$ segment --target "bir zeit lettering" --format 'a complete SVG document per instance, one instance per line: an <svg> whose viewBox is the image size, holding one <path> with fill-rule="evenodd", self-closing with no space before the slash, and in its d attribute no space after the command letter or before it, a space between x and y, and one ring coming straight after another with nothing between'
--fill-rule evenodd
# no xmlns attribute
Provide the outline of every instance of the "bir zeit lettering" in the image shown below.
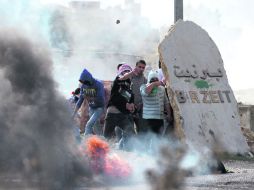
<svg viewBox="0 0 254 190"><path fill-rule="evenodd" d="M177 90L176 89L175 94L179 103L187 103L185 102L189 99L191 102L192 103L204 103L208 104L213 103L231 103L230 95L230 91L228 90L220 91L222 90L213 91L215 90L201 91L190 91L186 92L186 91Z"/></svg>

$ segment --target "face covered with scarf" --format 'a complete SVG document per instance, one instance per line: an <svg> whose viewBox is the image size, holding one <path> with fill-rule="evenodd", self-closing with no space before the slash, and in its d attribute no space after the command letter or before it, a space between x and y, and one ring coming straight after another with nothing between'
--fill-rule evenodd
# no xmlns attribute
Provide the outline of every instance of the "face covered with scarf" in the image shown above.
<svg viewBox="0 0 254 190"><path fill-rule="evenodd" d="M147 79L148 83L156 82L159 81L159 76L158 72L154 71L150 71L148 75L148 81ZM157 93L158 87L157 86L153 88L151 92L151 95L156 95Z"/></svg>
<svg viewBox="0 0 254 190"><path fill-rule="evenodd" d="M128 64L124 64L120 66L118 70L118 75L121 76L122 76L127 73L132 71L132 70L131 66L127 65Z"/></svg>

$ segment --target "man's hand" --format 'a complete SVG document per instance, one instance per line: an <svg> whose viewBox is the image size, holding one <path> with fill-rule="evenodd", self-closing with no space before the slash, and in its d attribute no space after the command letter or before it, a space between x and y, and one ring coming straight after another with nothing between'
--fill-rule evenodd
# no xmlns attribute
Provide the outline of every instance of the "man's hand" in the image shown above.
<svg viewBox="0 0 254 190"><path fill-rule="evenodd" d="M135 110L135 107L133 103L126 103L126 109L130 111L132 114Z"/></svg>
<svg viewBox="0 0 254 190"><path fill-rule="evenodd" d="M126 73L122 76L120 76L118 80L125 80L130 78L134 75L138 75L134 73L136 72L134 70L136 69L132 70L131 72Z"/></svg>
<svg viewBox="0 0 254 190"><path fill-rule="evenodd" d="M135 67L132 72L133 74L137 76L139 72L139 69L136 67Z"/></svg>
<svg viewBox="0 0 254 190"><path fill-rule="evenodd" d="M166 86L166 81L165 76L160 82L161 84L159 85L163 86Z"/></svg>

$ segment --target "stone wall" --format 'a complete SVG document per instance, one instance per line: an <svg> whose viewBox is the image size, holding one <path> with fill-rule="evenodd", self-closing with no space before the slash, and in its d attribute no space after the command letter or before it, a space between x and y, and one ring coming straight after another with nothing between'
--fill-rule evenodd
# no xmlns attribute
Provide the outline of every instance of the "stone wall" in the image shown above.
<svg viewBox="0 0 254 190"><path fill-rule="evenodd" d="M254 106L252 105L250 105L238 104L238 108L240 117L240 123L241 127L243 127L252 130L250 131L254 131Z"/></svg>

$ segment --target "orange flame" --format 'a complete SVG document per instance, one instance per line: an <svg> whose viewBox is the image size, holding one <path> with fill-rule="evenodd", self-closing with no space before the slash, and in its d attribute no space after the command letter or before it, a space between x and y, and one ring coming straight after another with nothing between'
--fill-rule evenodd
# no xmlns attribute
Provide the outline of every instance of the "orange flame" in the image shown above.
<svg viewBox="0 0 254 190"><path fill-rule="evenodd" d="M86 151L89 158L90 164L92 168L93 172L94 170L96 174L103 172L104 172L104 168L106 155L109 151L109 146L106 142L99 138L95 136L91 136L93 137L88 138L86 142L87 151Z"/></svg>
<svg viewBox="0 0 254 190"><path fill-rule="evenodd" d="M128 177L130 176L132 171L131 168L128 163L115 154L110 156L108 155L109 151L109 144L96 136L91 136L93 137L88 138L86 142L86 152L88 156L92 170L97 174L99 173L103 173L111 177Z"/></svg>
<svg viewBox="0 0 254 190"><path fill-rule="evenodd" d="M93 137L88 138L86 143L87 147L87 150L88 156L95 157L105 157L105 156L109 151L109 145L104 141L96 136L91 136Z"/></svg>

